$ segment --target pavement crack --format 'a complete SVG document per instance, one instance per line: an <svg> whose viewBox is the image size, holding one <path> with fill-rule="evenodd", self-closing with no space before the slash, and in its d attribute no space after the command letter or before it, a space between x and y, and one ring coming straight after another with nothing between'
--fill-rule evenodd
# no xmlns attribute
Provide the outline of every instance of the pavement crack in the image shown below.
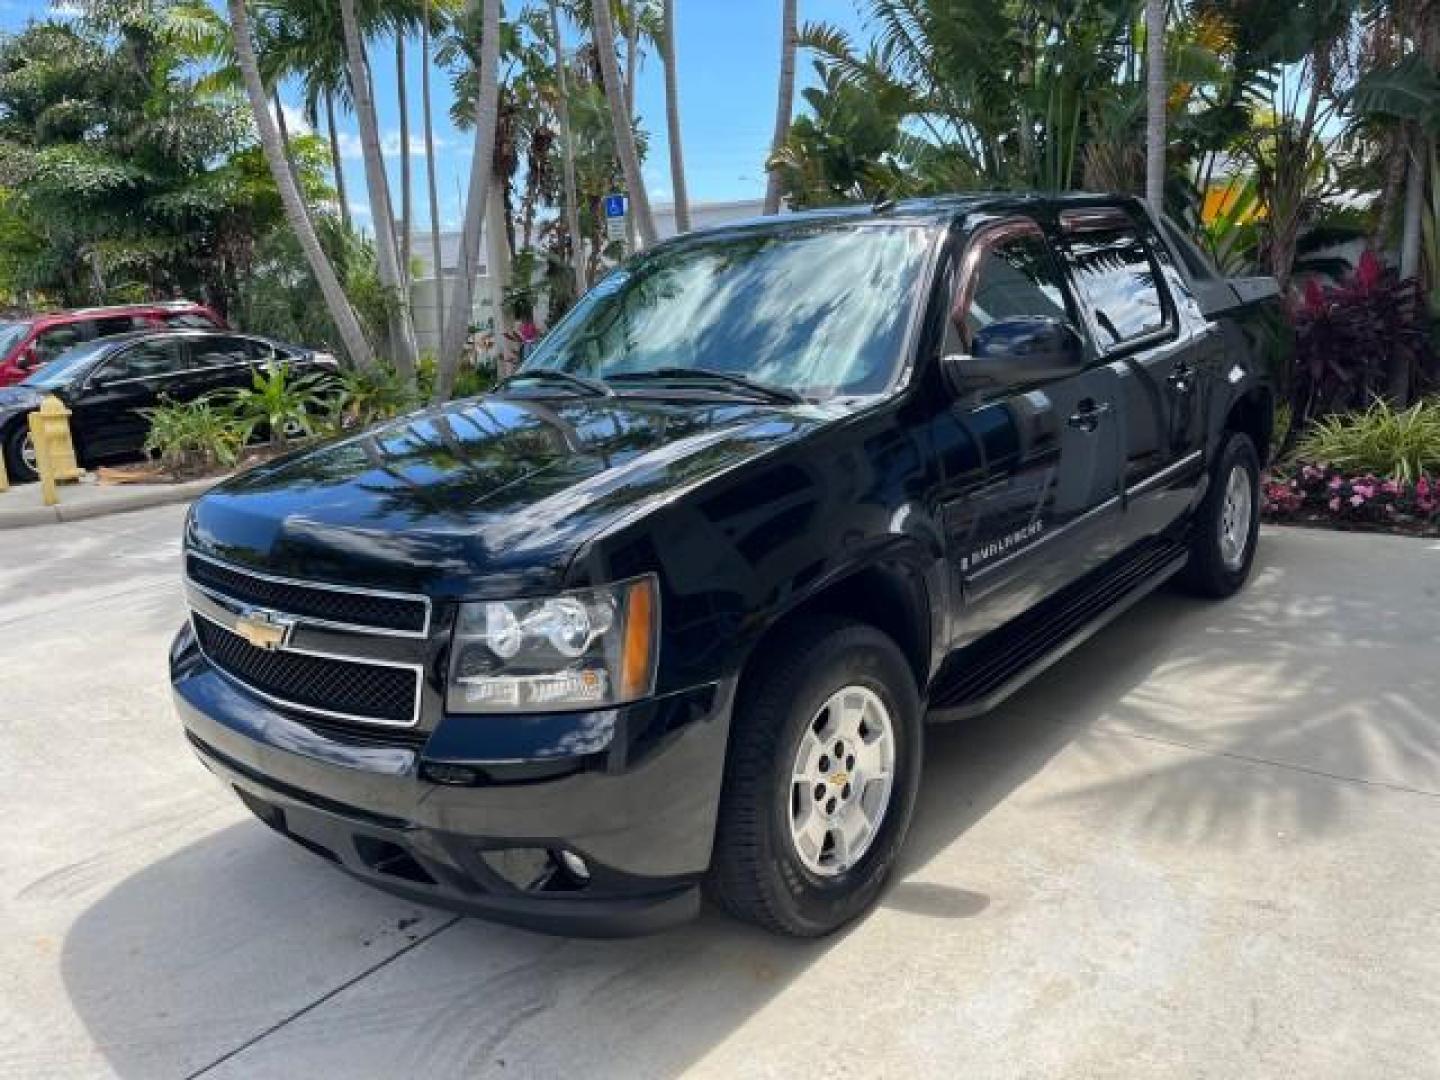
<svg viewBox="0 0 1440 1080"><path fill-rule="evenodd" d="M210 1072L331 1000L346 990L362 981L460 922L465 916L455 915L434 929L414 939L390 955L380 960L306 1005L294 1011L209 1063L186 1075L185 1080L194 1080Z"/></svg>
<svg viewBox="0 0 1440 1080"><path fill-rule="evenodd" d="M1440 799L1440 791L1381 780L1352 776L1268 758L1200 745L1173 738L1106 727L1093 727L1089 729L1098 734L1135 739L1189 750L1197 753L1271 767L1330 780L1370 787L1432 799Z"/></svg>

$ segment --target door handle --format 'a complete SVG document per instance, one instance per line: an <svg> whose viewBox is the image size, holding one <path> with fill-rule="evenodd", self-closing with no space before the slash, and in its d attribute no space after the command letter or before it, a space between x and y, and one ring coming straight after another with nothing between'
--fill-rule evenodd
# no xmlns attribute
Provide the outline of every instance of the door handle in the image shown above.
<svg viewBox="0 0 1440 1080"><path fill-rule="evenodd" d="M1076 412L1071 415L1067 420L1068 425L1088 433L1095 431L1103 415L1109 412L1112 406L1107 402L1098 403L1088 399L1079 405Z"/></svg>
<svg viewBox="0 0 1440 1080"><path fill-rule="evenodd" d="M1193 388L1192 380L1196 370L1187 362L1182 360L1175 365L1167 379L1170 386L1179 394L1189 394Z"/></svg>

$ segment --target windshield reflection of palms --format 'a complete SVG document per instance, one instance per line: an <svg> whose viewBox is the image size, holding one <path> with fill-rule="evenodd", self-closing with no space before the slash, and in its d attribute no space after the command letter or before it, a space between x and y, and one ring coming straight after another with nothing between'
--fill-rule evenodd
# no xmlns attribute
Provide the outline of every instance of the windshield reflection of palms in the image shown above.
<svg viewBox="0 0 1440 1080"><path fill-rule="evenodd" d="M916 275L930 238L925 231L914 227L868 225L765 232L681 242L638 259L609 290L602 288L571 318L557 326L529 365L601 378L674 366L740 374L772 385L816 392L874 393L884 388L897 362Z"/></svg>

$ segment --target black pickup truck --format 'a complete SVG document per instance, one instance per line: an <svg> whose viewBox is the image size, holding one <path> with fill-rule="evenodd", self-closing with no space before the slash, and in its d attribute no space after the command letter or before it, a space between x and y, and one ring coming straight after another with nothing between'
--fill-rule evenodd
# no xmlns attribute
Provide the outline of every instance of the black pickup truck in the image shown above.
<svg viewBox="0 0 1440 1080"><path fill-rule="evenodd" d="M922 721L968 717L993 705L1172 575L1203 596L1226 597L1246 581L1257 543L1257 479L1266 457L1288 343L1273 282L1221 280L1175 228L1127 197L961 197L774 217L680 237L638 256L596 285L494 394L426 410L253 470L211 491L194 506L185 526L185 588L191 615L170 656L175 697L193 750L265 823L367 882L418 901L566 934L651 931L694 914L703 888L727 911L788 935L824 935L861 913L882 888L907 832L922 765Z"/></svg>

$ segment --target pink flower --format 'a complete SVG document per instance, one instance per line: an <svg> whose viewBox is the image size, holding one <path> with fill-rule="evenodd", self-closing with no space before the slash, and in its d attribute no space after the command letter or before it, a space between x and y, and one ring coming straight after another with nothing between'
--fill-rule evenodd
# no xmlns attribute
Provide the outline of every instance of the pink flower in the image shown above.
<svg viewBox="0 0 1440 1080"><path fill-rule="evenodd" d="M1337 496L1331 498L1328 503L1329 509L1333 512L1337 512L1340 510L1341 502L1340 498Z"/></svg>
<svg viewBox="0 0 1440 1080"><path fill-rule="evenodd" d="M1337 475L1331 478L1328 485L1331 491L1337 491L1342 485L1342 479Z"/></svg>
<svg viewBox="0 0 1440 1080"><path fill-rule="evenodd" d="M1349 501L1352 506L1357 507L1363 505L1365 501L1365 497L1357 492L1350 497Z"/></svg>

